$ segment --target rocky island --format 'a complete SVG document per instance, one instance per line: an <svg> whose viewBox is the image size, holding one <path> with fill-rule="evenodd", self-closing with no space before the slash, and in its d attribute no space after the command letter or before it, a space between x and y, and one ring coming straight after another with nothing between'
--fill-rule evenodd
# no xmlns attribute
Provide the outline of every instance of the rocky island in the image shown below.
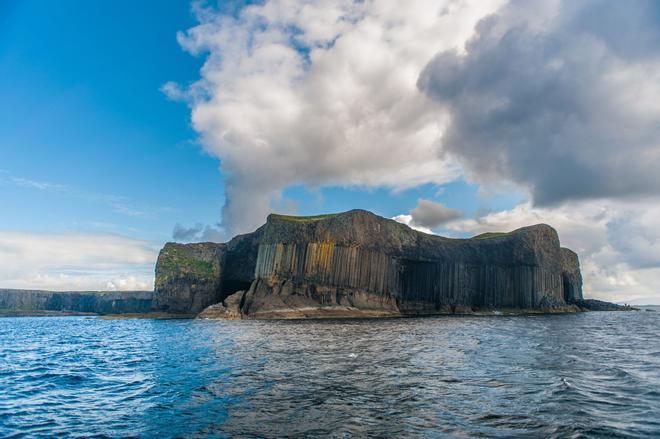
<svg viewBox="0 0 660 439"><path fill-rule="evenodd" d="M345 213L307 217L297 217L271 214L264 225L252 233L238 236L226 243L165 244L158 258L152 310L161 312L186 313L202 318L297 318L399 316L441 314L468 314L510 312L574 312L583 309L577 305L582 299L582 281L577 254L561 246L556 230L546 225L536 225L505 233L489 233L466 239L453 239L422 233L407 226L363 210L353 210Z"/></svg>
<svg viewBox="0 0 660 439"><path fill-rule="evenodd" d="M419 232L405 225L363 210L354 210L343 213L305 217L270 214L265 224L252 233L237 236L226 243L167 243L160 252L156 265L154 291L102 292L62 292L0 289L0 315L53 315L88 314L220 319L299 318L404 316L447 314L550 313L594 310L629 310L633 308L595 300L585 300L582 296L582 280L577 253L561 246L557 232L550 226L542 224L526 227L507 233L487 233L466 239L453 239Z"/></svg>

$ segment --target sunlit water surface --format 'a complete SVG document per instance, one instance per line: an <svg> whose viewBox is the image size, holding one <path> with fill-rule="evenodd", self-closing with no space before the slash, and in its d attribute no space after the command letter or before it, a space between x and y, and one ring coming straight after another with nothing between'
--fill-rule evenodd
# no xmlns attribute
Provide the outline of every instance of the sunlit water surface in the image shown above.
<svg viewBox="0 0 660 439"><path fill-rule="evenodd" d="M310 437L579 436L660 436L660 312L599 313L518 317L447 317L373 320L284 321L106 320L80 317L0 319L0 437L104 436L113 437L256 437L301 436Z"/></svg>

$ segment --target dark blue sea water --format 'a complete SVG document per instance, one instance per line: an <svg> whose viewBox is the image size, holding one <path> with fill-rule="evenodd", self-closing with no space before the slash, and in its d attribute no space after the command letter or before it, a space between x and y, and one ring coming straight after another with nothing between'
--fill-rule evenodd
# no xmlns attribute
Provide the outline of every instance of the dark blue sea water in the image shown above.
<svg viewBox="0 0 660 439"><path fill-rule="evenodd" d="M595 312L582 314L510 317L450 317L370 320L294 321L259 321L105 320L81 317L0 319L0 437L106 436L111 437L365 437L523 436L538 437L660 436L660 312Z"/></svg>

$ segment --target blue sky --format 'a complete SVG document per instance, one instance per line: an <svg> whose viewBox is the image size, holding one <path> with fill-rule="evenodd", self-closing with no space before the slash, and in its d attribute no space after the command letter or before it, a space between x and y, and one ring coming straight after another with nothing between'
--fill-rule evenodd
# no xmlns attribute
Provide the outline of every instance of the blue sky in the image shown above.
<svg viewBox="0 0 660 439"><path fill-rule="evenodd" d="M660 227L655 210L659 194L657 104L660 40L657 4L641 0L603 7L600 0L588 0L576 6L568 2L466 1L459 5L427 0L412 0L404 12L380 0L367 4L336 0L322 3L268 1L247 7L243 2L133 1L8 1L0 3L0 262L0 287L71 289L112 289L151 288L156 251L169 239L222 239L256 228L270 211L307 215L361 208L440 234L463 236L545 222L557 228L564 244L579 251L588 295L615 300L659 300L657 280L660 270Z"/></svg>
<svg viewBox="0 0 660 439"><path fill-rule="evenodd" d="M29 2L4 2L0 14L2 25L0 40L0 76L6 79L0 84L0 163L2 186L0 201L5 208L1 219L3 228L46 231L63 231L100 229L153 240L168 240L174 222L216 221L223 202L223 194L217 161L205 155L195 143L196 134L190 129L186 107L168 100L159 89L168 80L190 81L195 77L202 62L181 51L176 41L176 31L193 24L189 2L134 2L122 1L101 3L91 2ZM12 179L23 179L67 188L62 190L26 184L12 184ZM150 18L155 10L159 12L157 21Z"/></svg>

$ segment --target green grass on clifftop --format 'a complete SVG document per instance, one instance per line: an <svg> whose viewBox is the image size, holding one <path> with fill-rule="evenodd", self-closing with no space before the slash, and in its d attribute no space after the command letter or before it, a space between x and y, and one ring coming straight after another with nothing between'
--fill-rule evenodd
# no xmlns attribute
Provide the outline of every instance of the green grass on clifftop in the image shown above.
<svg viewBox="0 0 660 439"><path fill-rule="evenodd" d="M193 274L200 277L212 277L214 273L214 267L212 262L205 261L195 258L182 249L174 247L167 250L161 257L158 263L159 267L159 274L166 276L169 274L178 273Z"/></svg>
<svg viewBox="0 0 660 439"><path fill-rule="evenodd" d="M508 234L509 233L503 232L487 232L480 234L473 237L470 239L478 240L489 239L504 236Z"/></svg>
<svg viewBox="0 0 660 439"><path fill-rule="evenodd" d="M339 215L337 214L327 214L311 216L295 216L285 215L273 214L274 217L281 220L295 222L310 222L317 221L325 219Z"/></svg>

